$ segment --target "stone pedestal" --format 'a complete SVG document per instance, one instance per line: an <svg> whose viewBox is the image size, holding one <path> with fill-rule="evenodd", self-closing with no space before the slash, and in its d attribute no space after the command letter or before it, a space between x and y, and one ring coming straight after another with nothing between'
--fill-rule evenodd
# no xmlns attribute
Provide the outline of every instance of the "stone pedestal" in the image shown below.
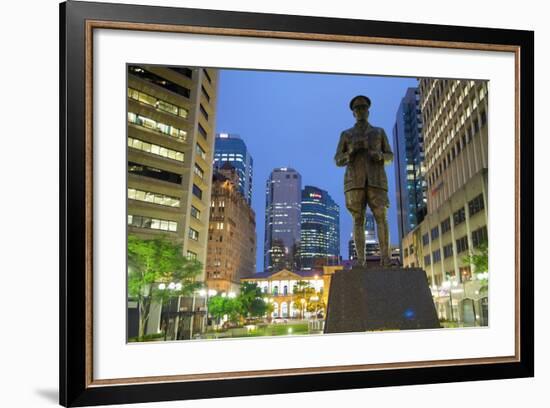
<svg viewBox="0 0 550 408"><path fill-rule="evenodd" d="M350 270L337 271L331 278L324 333L358 332L384 330L425 329L440 328L440 326L425 272L421 269L396 267L388 268L373 267L365 268L355 267Z"/></svg>

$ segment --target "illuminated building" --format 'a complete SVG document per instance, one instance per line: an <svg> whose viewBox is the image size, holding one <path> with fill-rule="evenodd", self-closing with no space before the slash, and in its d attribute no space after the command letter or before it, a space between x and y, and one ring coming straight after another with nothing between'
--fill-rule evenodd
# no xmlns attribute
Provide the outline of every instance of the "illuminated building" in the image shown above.
<svg viewBox="0 0 550 408"><path fill-rule="evenodd" d="M298 270L301 221L301 176L296 170L289 168L275 168L266 183L265 239L264 244L264 270L269 271L277 271L283 269Z"/></svg>
<svg viewBox="0 0 550 408"><path fill-rule="evenodd" d="M301 213L300 265L302 270L317 269L324 265L334 265L338 263L340 254L339 213L339 207L326 191L313 186L307 186L302 190Z"/></svg>
<svg viewBox="0 0 550 408"><path fill-rule="evenodd" d="M436 301L436 307L441 319L456 320L465 325L488 325L487 283L484 271L476 271L466 258L479 251L488 240L488 126L487 122L488 106L488 81L421 79L419 85L421 110L423 119L426 178L428 184L427 215L421 223L404 237L402 242L404 266L420 267L425 270Z"/></svg>
<svg viewBox="0 0 550 408"><path fill-rule="evenodd" d="M337 271L342 270L343 266L323 266L319 271L313 270L304 270L290 271L286 269L275 271L262 272L241 278L241 282L256 283L264 295L264 299L273 304L273 311L271 317L289 319L316 319L324 317L328 300L331 276ZM300 294L301 284L311 289L307 296ZM321 332L322 327L318 327Z"/></svg>
<svg viewBox="0 0 550 408"><path fill-rule="evenodd" d="M222 133L218 133L215 140L214 159L214 168L221 168L225 163L230 163L236 169L238 176L238 180L237 185L239 190L249 205L251 205L253 172L253 159L248 150L243 140L237 134Z"/></svg>
<svg viewBox="0 0 550 408"><path fill-rule="evenodd" d="M253 274L256 270L256 242L255 213L241 193L238 188L239 176L236 169L227 162L220 168L215 170L212 187L208 251L206 269L207 278L206 282L208 289L221 293L239 293L241 276Z"/></svg>
<svg viewBox="0 0 550 408"><path fill-rule="evenodd" d="M209 201L212 176L212 160L218 72L214 69L136 65L128 65L127 70L127 173L127 220L128 232L146 239L164 236L181 245L182 251L187 257L199 260L204 266L206 259ZM183 319L170 319L171 332L184 336L201 328L184 327ZM152 313L147 325L147 333L157 333L160 326L160 307L154 307L159 313ZM129 301L129 336L131 337L133 319L135 315L135 302ZM177 305L162 305L163 313L178 313ZM195 299L195 310L204 310L203 300ZM195 319L194 324L200 326L201 319ZM199 279L204 280L204 270Z"/></svg>
<svg viewBox="0 0 550 408"><path fill-rule="evenodd" d="M426 195L427 185L425 179L423 135L422 130L422 117L420 107L420 97L418 88L408 88L399 106L393 131L395 180L396 180L396 197L399 237L400 243L405 235L422 221L426 213L427 200Z"/></svg>

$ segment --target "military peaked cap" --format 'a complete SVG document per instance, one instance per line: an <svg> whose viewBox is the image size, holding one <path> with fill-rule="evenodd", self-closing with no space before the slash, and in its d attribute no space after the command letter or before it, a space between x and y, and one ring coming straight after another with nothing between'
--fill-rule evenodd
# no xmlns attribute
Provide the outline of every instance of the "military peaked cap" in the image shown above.
<svg viewBox="0 0 550 408"><path fill-rule="evenodd" d="M367 109L370 108L371 104L371 100L366 96L362 95L357 95L359 96L356 96L350 101L349 106L351 110L353 110L355 106L361 104L365 104L367 105Z"/></svg>

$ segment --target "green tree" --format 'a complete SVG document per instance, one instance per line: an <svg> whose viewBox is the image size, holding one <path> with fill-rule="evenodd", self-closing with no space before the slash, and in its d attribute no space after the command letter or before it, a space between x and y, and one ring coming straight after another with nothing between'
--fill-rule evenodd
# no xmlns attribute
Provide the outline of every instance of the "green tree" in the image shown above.
<svg viewBox="0 0 550 408"><path fill-rule="evenodd" d="M326 306L323 300L321 295L318 293L314 294L316 295L310 297L306 307L307 312L312 312L316 316L321 312L325 313L325 310Z"/></svg>
<svg viewBox="0 0 550 408"><path fill-rule="evenodd" d="M217 295L210 298L208 302L208 313L219 322L226 314L231 322L238 322L242 315L242 306L240 302L237 298L230 298L226 296Z"/></svg>
<svg viewBox="0 0 550 408"><path fill-rule="evenodd" d="M202 282L197 282L196 278L202 271L202 264L195 260L189 260L183 255L181 245L173 242L164 237L146 240L133 235L128 235L128 297L137 300L139 309L139 320L138 339L142 339L145 334L145 328L150 315L151 303L155 301L167 303L171 297L188 296L202 286Z"/></svg>
<svg viewBox="0 0 550 408"><path fill-rule="evenodd" d="M488 246L487 242L483 242L470 254L464 257L462 261L473 266L476 274L488 272ZM483 279L480 286L479 291L481 293L486 293L488 289L488 279Z"/></svg>
<svg viewBox="0 0 550 408"><path fill-rule="evenodd" d="M300 311L300 315L303 320L304 314L307 309L308 303L310 300L310 298L316 295L315 288L311 287L309 282L301 280L297 281L293 289L294 299L295 305Z"/></svg>
<svg viewBox="0 0 550 408"><path fill-rule="evenodd" d="M237 298L241 306L241 310L243 317L261 317L266 313L267 309L266 303L265 303L261 289L256 283L244 282L241 286L239 295Z"/></svg>
<svg viewBox="0 0 550 408"><path fill-rule="evenodd" d="M468 255L463 258L463 262L472 265L474 268L476 273L481 273L488 272L488 243L484 242L478 246L475 251Z"/></svg>

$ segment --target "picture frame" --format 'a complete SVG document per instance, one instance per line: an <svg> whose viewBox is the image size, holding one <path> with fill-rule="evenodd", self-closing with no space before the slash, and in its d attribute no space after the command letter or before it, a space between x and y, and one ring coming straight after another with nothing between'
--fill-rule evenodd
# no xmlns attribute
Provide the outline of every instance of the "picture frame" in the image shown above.
<svg viewBox="0 0 550 408"><path fill-rule="evenodd" d="M65 406L78 406L298 392L495 379L530 377L534 375L534 261L533 253L534 195L534 32L526 31L357 20L129 5L69 1L60 5L60 309L60 403ZM422 47L430 49L472 50L514 53L515 63L515 161L513 165L515 177L515 299L515 354L506 356L386 363L257 370L175 376L129 377L122 379L95 379L93 373L95 345L93 328L94 214L93 202L94 192L94 124L93 76L94 30L102 29L153 33L157 32L205 35L335 43L342 47L351 44L373 44L390 47Z"/></svg>

